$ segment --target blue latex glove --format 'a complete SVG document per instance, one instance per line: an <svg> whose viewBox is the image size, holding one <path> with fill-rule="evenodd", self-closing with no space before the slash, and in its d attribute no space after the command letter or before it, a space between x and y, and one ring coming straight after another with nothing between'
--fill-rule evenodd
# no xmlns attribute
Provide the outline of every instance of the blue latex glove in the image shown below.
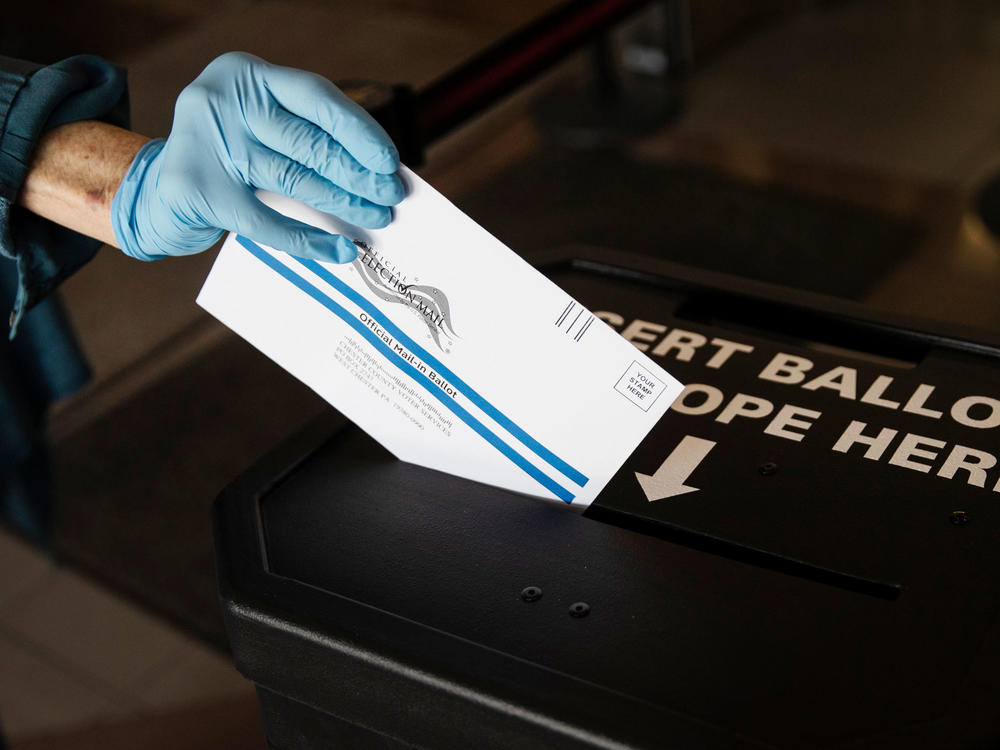
<svg viewBox="0 0 1000 750"><path fill-rule="evenodd" d="M380 228L391 222L391 206L404 198L405 189L397 174L399 155L387 134L366 112L325 79L317 75L271 64L246 53L228 53L214 60L178 97L170 137L149 142L138 152L112 202L111 217L116 241L126 254L144 260L200 252L215 243L225 231L235 231L255 241L298 256L345 263L357 257L352 241L283 216L260 202L253 193L256 188L282 193L361 227Z"/></svg>

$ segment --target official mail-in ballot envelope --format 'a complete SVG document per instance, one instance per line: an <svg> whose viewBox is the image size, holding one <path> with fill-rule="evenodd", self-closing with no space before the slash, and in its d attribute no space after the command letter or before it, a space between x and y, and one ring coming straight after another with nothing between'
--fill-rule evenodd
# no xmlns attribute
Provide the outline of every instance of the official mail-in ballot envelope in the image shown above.
<svg viewBox="0 0 1000 750"><path fill-rule="evenodd" d="M299 259L241 236L229 235L197 299L201 306L323 397L402 460L542 498L585 506L591 502L683 389L670 375L406 168L401 171L409 191L387 229L363 230L281 196L261 193L261 199L284 214L351 238L359 249L357 260L341 265Z"/></svg>

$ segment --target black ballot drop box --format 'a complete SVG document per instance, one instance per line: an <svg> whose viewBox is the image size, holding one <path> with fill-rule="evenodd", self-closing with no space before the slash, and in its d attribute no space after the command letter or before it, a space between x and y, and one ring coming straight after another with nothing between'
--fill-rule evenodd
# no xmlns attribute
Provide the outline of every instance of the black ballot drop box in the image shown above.
<svg viewBox="0 0 1000 750"><path fill-rule="evenodd" d="M579 248L547 258L541 267L556 282L689 386L584 514L398 461L359 430L331 416L286 442L230 486L216 504L217 565L223 610L236 665L257 686L269 745L282 750L325 748L1000 748L1000 350L997 335L895 318L849 303L620 253ZM546 373L538 387L557 387L560 374Z"/></svg>

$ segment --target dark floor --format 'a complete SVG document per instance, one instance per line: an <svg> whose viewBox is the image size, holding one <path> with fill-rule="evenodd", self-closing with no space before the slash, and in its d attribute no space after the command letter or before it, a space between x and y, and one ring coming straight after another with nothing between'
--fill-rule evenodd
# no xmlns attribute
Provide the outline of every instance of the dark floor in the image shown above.
<svg viewBox="0 0 1000 750"><path fill-rule="evenodd" d="M320 398L239 338L231 336L57 445L54 452L56 506L53 544L58 555L193 633L224 648L225 642L214 582L210 514L211 500L251 462L328 408Z"/></svg>
<svg viewBox="0 0 1000 750"><path fill-rule="evenodd" d="M754 185L711 170L683 165L649 164L611 150L582 153L552 148L539 156L514 163L477 189L456 197L456 204L527 257L555 247L585 244L638 253L726 273L850 299L861 299L894 269L916 253L927 232L916 220L906 221L844 203L805 195L777 187Z"/></svg>

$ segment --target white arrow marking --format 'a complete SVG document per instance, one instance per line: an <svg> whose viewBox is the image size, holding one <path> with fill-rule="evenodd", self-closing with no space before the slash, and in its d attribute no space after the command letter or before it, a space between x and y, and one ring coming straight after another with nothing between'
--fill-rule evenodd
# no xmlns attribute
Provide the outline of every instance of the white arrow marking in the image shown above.
<svg viewBox="0 0 1000 750"><path fill-rule="evenodd" d="M716 444L716 442L686 435L663 462L653 475L649 475L636 472L636 477L650 502L699 490L684 484L694 470Z"/></svg>

